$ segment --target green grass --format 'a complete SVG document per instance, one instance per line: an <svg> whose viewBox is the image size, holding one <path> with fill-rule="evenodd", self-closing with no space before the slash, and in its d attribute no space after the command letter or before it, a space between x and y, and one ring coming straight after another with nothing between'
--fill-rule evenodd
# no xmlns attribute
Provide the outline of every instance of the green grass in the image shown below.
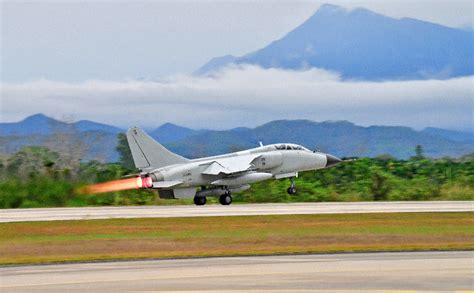
<svg viewBox="0 0 474 293"><path fill-rule="evenodd" d="M53 262L128 259L238 255L299 253L386 251L474 249L474 213L390 213L386 214L301 215L226 217L174 218L120 219L11 223L0 224L0 264L45 263Z"/></svg>

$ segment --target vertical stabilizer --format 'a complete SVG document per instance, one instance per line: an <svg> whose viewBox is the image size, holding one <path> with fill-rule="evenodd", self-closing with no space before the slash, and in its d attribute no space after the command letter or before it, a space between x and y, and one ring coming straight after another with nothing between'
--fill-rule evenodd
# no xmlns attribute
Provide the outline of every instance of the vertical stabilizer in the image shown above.
<svg viewBox="0 0 474 293"><path fill-rule="evenodd" d="M154 168L159 168L175 164L188 162L187 159L171 152L148 135L142 130L134 126L127 131L127 138L134 162L136 167L140 169Z"/></svg>

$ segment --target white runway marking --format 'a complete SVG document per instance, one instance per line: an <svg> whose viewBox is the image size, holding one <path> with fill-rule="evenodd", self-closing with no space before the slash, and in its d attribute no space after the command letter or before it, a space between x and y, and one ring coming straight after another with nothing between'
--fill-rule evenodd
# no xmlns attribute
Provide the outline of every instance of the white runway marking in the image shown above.
<svg viewBox="0 0 474 293"><path fill-rule="evenodd" d="M160 217L164 218L181 217L231 216L268 215L313 214L371 213L412 212L474 212L474 201L438 201L410 202L362 202L340 203L294 203L272 204L236 204L228 206L215 205L197 206L143 206L109 207L62 208L0 209L0 223L11 222L34 221L75 220L94 219L125 218L151 218Z"/></svg>

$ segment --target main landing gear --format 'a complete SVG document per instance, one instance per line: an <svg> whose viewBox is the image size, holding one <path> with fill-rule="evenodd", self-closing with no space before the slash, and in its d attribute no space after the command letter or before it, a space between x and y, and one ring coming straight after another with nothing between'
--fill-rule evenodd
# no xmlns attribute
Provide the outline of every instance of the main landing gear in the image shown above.
<svg viewBox="0 0 474 293"><path fill-rule="evenodd" d="M219 196L219 200L220 204L225 205L230 205L232 202L232 197L230 191L227 190L225 193Z"/></svg>
<svg viewBox="0 0 474 293"><path fill-rule="evenodd" d="M205 205L207 200L205 196L195 196L194 199L194 204L197 205Z"/></svg>
<svg viewBox="0 0 474 293"><path fill-rule="evenodd" d="M194 197L194 204L197 205L205 205L207 200L205 195L214 196L219 196L219 200L220 204L225 205L230 205L233 201L230 190L222 190L216 192L215 194L210 193L198 195ZM224 192L223 194L220 194L220 192Z"/></svg>
<svg viewBox="0 0 474 293"><path fill-rule="evenodd" d="M291 195L297 194L296 193L297 191L295 185L293 176L292 178L291 176L290 181L291 183L289 188L287 189L287 193Z"/></svg>

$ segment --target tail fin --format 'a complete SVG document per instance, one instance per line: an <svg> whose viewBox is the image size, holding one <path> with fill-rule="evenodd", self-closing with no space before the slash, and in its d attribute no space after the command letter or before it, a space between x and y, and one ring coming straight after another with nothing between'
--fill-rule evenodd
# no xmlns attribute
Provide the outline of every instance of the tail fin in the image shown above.
<svg viewBox="0 0 474 293"><path fill-rule="evenodd" d="M174 164L187 162L187 159L171 152L148 135L142 130L134 126L127 131L127 138L134 162L136 167L140 169L155 168L159 168Z"/></svg>

